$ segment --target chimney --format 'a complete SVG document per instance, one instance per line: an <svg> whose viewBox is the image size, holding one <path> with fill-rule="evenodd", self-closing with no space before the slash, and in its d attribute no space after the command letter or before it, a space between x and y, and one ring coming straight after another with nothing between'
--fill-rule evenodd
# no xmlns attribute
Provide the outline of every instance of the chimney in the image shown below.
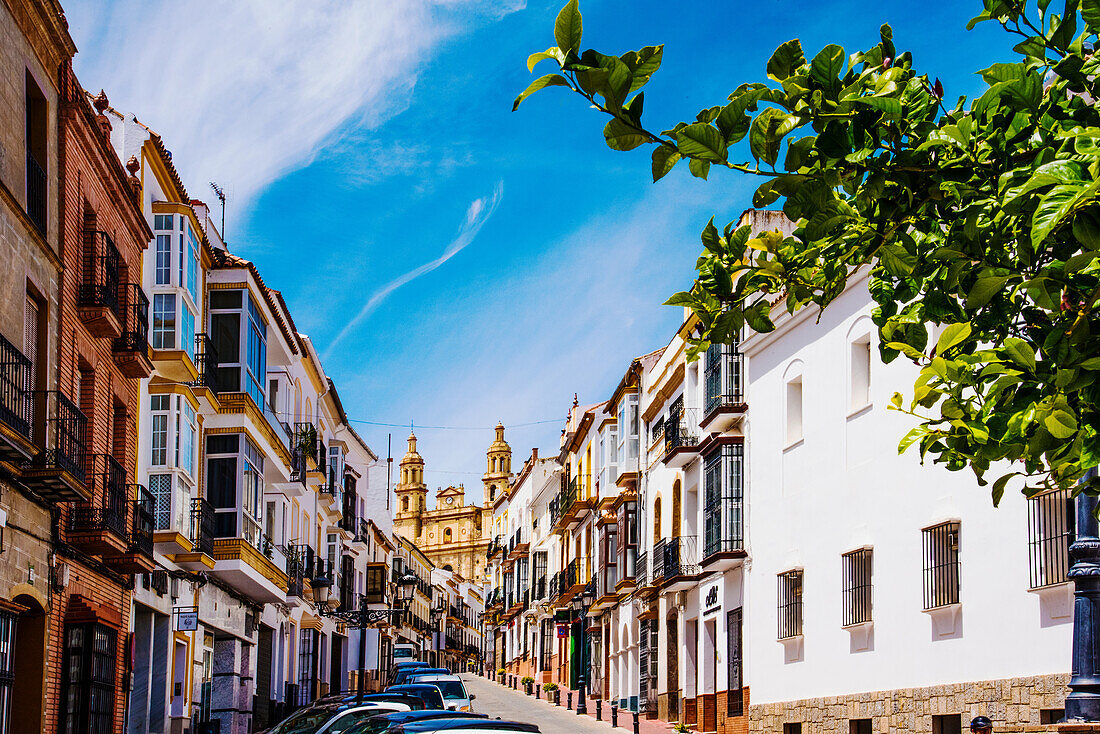
<svg viewBox="0 0 1100 734"><path fill-rule="evenodd" d="M537 461L538 457L538 448L536 447L532 449L532 462Z"/></svg>

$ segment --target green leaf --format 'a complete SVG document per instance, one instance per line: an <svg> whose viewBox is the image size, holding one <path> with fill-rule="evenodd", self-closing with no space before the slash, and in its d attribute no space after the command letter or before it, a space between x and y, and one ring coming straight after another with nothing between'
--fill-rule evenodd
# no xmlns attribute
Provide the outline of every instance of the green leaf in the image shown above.
<svg viewBox="0 0 1100 734"><path fill-rule="evenodd" d="M936 349L936 354L942 356L946 351L968 339L973 331L970 322L962 322L949 324L938 339Z"/></svg>
<svg viewBox="0 0 1100 734"><path fill-rule="evenodd" d="M1038 249L1049 234L1055 230L1075 206L1096 196L1097 182L1086 186L1084 183L1058 185L1045 194L1040 204L1033 214L1031 238L1032 246Z"/></svg>
<svg viewBox="0 0 1100 734"><path fill-rule="evenodd" d="M689 160L689 170L693 176L706 180L708 176L711 163L707 161L693 158Z"/></svg>
<svg viewBox="0 0 1100 734"><path fill-rule="evenodd" d="M776 164L783 137L793 130L799 124L799 118L788 114L776 108L769 107L761 112L753 121L750 127L749 134L750 151L756 159L765 161L771 165Z"/></svg>
<svg viewBox="0 0 1100 734"><path fill-rule="evenodd" d="M561 63L564 59L562 52L556 47L549 47L546 51L533 53L528 57L527 64L529 72L533 72L534 67L541 61L549 59L553 59Z"/></svg>
<svg viewBox="0 0 1100 734"><path fill-rule="evenodd" d="M674 306L695 307L697 304L697 300L690 292L682 291L671 296L663 305Z"/></svg>
<svg viewBox="0 0 1100 734"><path fill-rule="evenodd" d="M549 86L569 86L568 80L559 74L552 73L539 78L532 82L514 101L512 111L516 111L523 100L535 92L540 90Z"/></svg>
<svg viewBox="0 0 1100 734"><path fill-rule="evenodd" d="M576 53L579 51L582 34L582 17L578 7L578 0L570 0L559 13L555 21L554 34L558 46L566 55L570 52Z"/></svg>
<svg viewBox="0 0 1100 734"><path fill-rule="evenodd" d="M1100 32L1100 0L1082 0L1080 10L1083 19L1091 32L1095 34Z"/></svg>
<svg viewBox="0 0 1100 734"><path fill-rule="evenodd" d="M656 46L647 46L637 52L635 63L631 68L633 79L629 92L635 92L647 83L652 75L660 68L663 56L663 44Z"/></svg>
<svg viewBox="0 0 1100 734"><path fill-rule="evenodd" d="M1020 472L1012 472L1002 476L995 481L992 487L992 500L995 507L998 507L1003 496L1008 483L1013 477L1020 475Z"/></svg>
<svg viewBox="0 0 1100 734"><path fill-rule="evenodd" d="M745 309L744 312L746 322L750 328L759 333L767 333L773 331L775 327L769 316L770 306L766 298L762 298L751 306Z"/></svg>
<svg viewBox="0 0 1100 734"><path fill-rule="evenodd" d="M908 343L892 341L886 343L886 347L902 353L914 361L919 361L925 359L925 354Z"/></svg>
<svg viewBox="0 0 1100 734"><path fill-rule="evenodd" d="M857 104L863 105L882 112L885 119L900 119L902 116L902 104L898 99L890 97L878 97L870 96L868 97L862 97L852 100Z"/></svg>
<svg viewBox="0 0 1100 734"><path fill-rule="evenodd" d="M898 453L901 454L919 439L928 434L928 427L920 425L910 430L899 442Z"/></svg>
<svg viewBox="0 0 1100 734"><path fill-rule="evenodd" d="M640 132L617 118L612 118L605 126L604 131L605 141L610 149L621 151L628 151L650 142L648 136Z"/></svg>
<svg viewBox="0 0 1100 734"><path fill-rule="evenodd" d="M823 48L814 58L811 62L810 76L827 88L834 89L839 86L839 77L845 66L845 53L842 47L833 43Z"/></svg>
<svg viewBox="0 0 1100 734"><path fill-rule="evenodd" d="M1073 436L1077 430L1077 422L1074 416L1070 413L1065 411L1055 410L1044 419L1044 425L1050 434L1056 438L1061 439L1067 439Z"/></svg>
<svg viewBox="0 0 1100 734"><path fill-rule="evenodd" d="M1008 276L988 276L979 278L971 288L966 297L966 307L969 309L977 309L982 307L989 303L993 296L1000 292L1009 278Z"/></svg>
<svg viewBox="0 0 1100 734"><path fill-rule="evenodd" d="M1031 346L1026 342L1021 339L1014 337L1009 337L1005 339L1003 349L1012 362L1026 369L1031 372L1035 372L1036 364L1035 353Z"/></svg>
<svg viewBox="0 0 1100 734"><path fill-rule="evenodd" d="M694 123L676 132L676 136L679 150L684 157L693 158L705 161L724 161L726 157L726 143L717 129L710 125L703 123Z"/></svg>
<svg viewBox="0 0 1100 734"><path fill-rule="evenodd" d="M805 63L805 58L799 39L793 39L780 45L773 54L767 63L766 70L768 77L776 81L782 81L790 77L793 71Z"/></svg>
<svg viewBox="0 0 1100 734"><path fill-rule="evenodd" d="M701 234L701 240L707 250L716 255L724 255L718 231L713 222L713 216L711 218Z"/></svg>
<svg viewBox="0 0 1100 734"><path fill-rule="evenodd" d="M665 176L681 158L679 151L668 146L664 145L659 145L653 150L652 157L652 175L654 183Z"/></svg>

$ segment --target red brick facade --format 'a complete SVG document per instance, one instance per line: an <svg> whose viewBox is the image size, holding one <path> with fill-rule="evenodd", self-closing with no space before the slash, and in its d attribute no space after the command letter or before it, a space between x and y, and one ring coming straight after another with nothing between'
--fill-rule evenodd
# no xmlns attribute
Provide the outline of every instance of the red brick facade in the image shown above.
<svg viewBox="0 0 1100 734"><path fill-rule="evenodd" d="M96 505L103 502L102 484L93 480L94 462L110 455L125 470L126 508L135 500L136 442L139 379L122 375L114 354L114 338L93 333L87 309L81 310L81 282L88 266L86 250L90 230L107 233L118 251L118 285L141 282L141 256L152 236L135 200L135 190L111 146L106 131L101 127L107 120L96 115L67 63L60 71L60 242L64 271L61 278L58 390L75 402L87 418L86 448L88 485ZM58 522L58 561L68 568L68 583L52 593L49 626L50 651L47 668L47 708L45 717L47 734L60 730L65 712L66 625L97 623L115 631L115 682L112 733L122 733L129 675L127 649L133 576L110 567L94 551L73 542L69 527L75 504L62 505Z"/></svg>

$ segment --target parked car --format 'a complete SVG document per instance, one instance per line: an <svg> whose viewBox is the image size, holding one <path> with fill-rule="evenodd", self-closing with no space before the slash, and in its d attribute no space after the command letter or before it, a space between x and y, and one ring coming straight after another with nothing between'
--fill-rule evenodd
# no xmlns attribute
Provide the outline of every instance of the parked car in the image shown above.
<svg viewBox="0 0 1100 734"><path fill-rule="evenodd" d="M393 678L388 685L398 685L403 683L412 682L407 679L413 676L426 674L439 675L450 675L449 669L443 668L405 668L395 671Z"/></svg>
<svg viewBox="0 0 1100 734"><path fill-rule="evenodd" d="M401 693L418 697L423 701L426 709L437 709L441 710L446 708L440 689L436 686L432 684L418 683L406 683L388 687L385 692Z"/></svg>
<svg viewBox="0 0 1100 734"><path fill-rule="evenodd" d="M392 684L394 678L399 671L404 669L421 668L429 668L430 664L424 661L412 660L406 660L404 661L395 662L393 667L390 672L388 677L387 684Z"/></svg>
<svg viewBox="0 0 1100 734"><path fill-rule="evenodd" d="M345 729L358 722L371 716L393 713L403 710L404 703L363 702L358 704L331 703L311 706L298 711L267 731L266 734L341 734Z"/></svg>
<svg viewBox="0 0 1100 734"><path fill-rule="evenodd" d="M315 701L312 705L321 705L331 703L353 704L359 702L370 702L387 705L393 704L398 711L417 710L423 710L429 708L420 697L407 692L394 691L389 692L366 694L360 696L355 692L344 692L336 694L331 694Z"/></svg>
<svg viewBox="0 0 1100 734"><path fill-rule="evenodd" d="M344 734L379 734L391 728L407 723L432 719L464 719L471 718L484 719L488 718L486 714L440 710L426 710L422 711L400 712L369 717L345 731Z"/></svg>
<svg viewBox="0 0 1100 734"><path fill-rule="evenodd" d="M523 734L540 732L537 725L521 722L493 719L472 719L464 718L452 719L433 719L409 722L386 730L386 734L432 734L436 732L456 732L456 734L500 734L504 732L523 733Z"/></svg>
<svg viewBox="0 0 1100 734"><path fill-rule="evenodd" d="M472 711L471 701L476 697L467 692L461 679L458 675L448 674L440 674L425 673L412 676L410 682L421 684L430 684L438 687L442 695L447 709L461 711Z"/></svg>

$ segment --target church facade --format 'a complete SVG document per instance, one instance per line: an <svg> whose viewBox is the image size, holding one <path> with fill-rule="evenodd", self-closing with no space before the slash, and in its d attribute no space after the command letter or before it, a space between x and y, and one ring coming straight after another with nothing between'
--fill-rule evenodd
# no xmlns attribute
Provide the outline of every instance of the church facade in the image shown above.
<svg viewBox="0 0 1100 734"><path fill-rule="evenodd" d="M504 438L505 427L499 423L495 429L495 436L486 453L487 463L483 480L484 505L466 504L464 486L450 486L436 490L434 508L428 509L428 488L424 480L424 460L418 452L416 434L409 435L408 449L399 466L399 479L396 489L396 514L393 522L394 532L415 544L437 567L452 570L466 579L480 583L483 578L487 563L486 552L490 543L491 501L497 494L507 489L511 476L511 450Z"/></svg>

